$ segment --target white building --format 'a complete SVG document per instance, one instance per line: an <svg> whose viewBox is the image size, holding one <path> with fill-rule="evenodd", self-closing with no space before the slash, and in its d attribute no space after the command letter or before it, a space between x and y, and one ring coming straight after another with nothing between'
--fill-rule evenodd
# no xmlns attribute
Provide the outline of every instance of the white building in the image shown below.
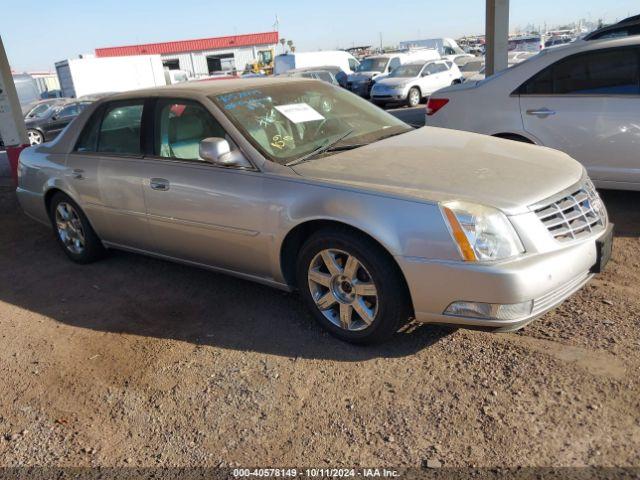
<svg viewBox="0 0 640 480"><path fill-rule="evenodd" d="M98 48L95 52L97 57L125 56L159 54L165 68L172 70L182 70L187 72L192 76L206 76L220 71L244 70L247 64L253 64L262 56L273 56L278 42L278 32L260 33L167 42L116 47Z"/></svg>

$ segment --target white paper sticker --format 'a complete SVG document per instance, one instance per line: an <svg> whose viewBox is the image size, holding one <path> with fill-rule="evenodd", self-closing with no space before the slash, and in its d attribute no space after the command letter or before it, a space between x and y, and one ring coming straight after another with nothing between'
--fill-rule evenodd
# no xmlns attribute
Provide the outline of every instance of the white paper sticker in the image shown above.
<svg viewBox="0 0 640 480"><path fill-rule="evenodd" d="M294 123L300 123L323 120L325 119L322 115L306 103L298 103L296 104L292 104L276 106L275 109L281 113Z"/></svg>

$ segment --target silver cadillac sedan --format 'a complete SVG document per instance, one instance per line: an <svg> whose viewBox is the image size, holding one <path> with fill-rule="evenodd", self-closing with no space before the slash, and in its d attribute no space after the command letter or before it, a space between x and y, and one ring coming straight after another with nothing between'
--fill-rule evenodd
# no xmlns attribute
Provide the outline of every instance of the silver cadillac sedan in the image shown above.
<svg viewBox="0 0 640 480"><path fill-rule="evenodd" d="M83 264L102 258L108 249L123 249L219 271L287 290L299 290L316 319L331 333L350 342L367 343L385 340L410 319L505 331L519 328L563 301L604 268L611 254L612 230L606 211L583 166L559 151L469 133L433 128L414 129L350 92L311 79L245 79L188 83L115 95L92 104L53 142L29 148L20 155L18 197L26 214L53 227L58 242L70 260Z"/></svg>

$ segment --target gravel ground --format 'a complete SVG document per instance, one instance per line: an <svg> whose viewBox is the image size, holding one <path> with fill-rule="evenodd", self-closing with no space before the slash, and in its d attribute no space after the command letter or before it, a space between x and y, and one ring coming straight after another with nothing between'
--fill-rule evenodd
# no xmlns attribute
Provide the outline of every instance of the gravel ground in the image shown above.
<svg viewBox="0 0 640 480"><path fill-rule="evenodd" d="M613 259L606 272L556 310L515 334L494 334L414 324L386 345L369 349L343 344L320 331L297 297L230 277L117 251L99 263L81 267L69 262L54 242L51 232L18 212L14 194L5 189L0 200L0 466L42 465L55 466L372 466L420 467L428 461L433 466L640 466L640 354L640 258L640 194L609 192L605 198L618 229Z"/></svg>

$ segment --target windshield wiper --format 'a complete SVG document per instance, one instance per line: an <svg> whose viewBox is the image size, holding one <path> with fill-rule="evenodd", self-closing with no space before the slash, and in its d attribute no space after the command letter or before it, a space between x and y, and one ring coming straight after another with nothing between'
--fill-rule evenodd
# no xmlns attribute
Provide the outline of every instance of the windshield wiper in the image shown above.
<svg viewBox="0 0 640 480"><path fill-rule="evenodd" d="M319 155L328 151L334 147L341 141L353 133L354 129L351 129L346 132L342 134L332 141L328 139L321 145L312 151L306 154L298 159L291 161L285 164L285 166L294 166L307 161L313 157Z"/></svg>

